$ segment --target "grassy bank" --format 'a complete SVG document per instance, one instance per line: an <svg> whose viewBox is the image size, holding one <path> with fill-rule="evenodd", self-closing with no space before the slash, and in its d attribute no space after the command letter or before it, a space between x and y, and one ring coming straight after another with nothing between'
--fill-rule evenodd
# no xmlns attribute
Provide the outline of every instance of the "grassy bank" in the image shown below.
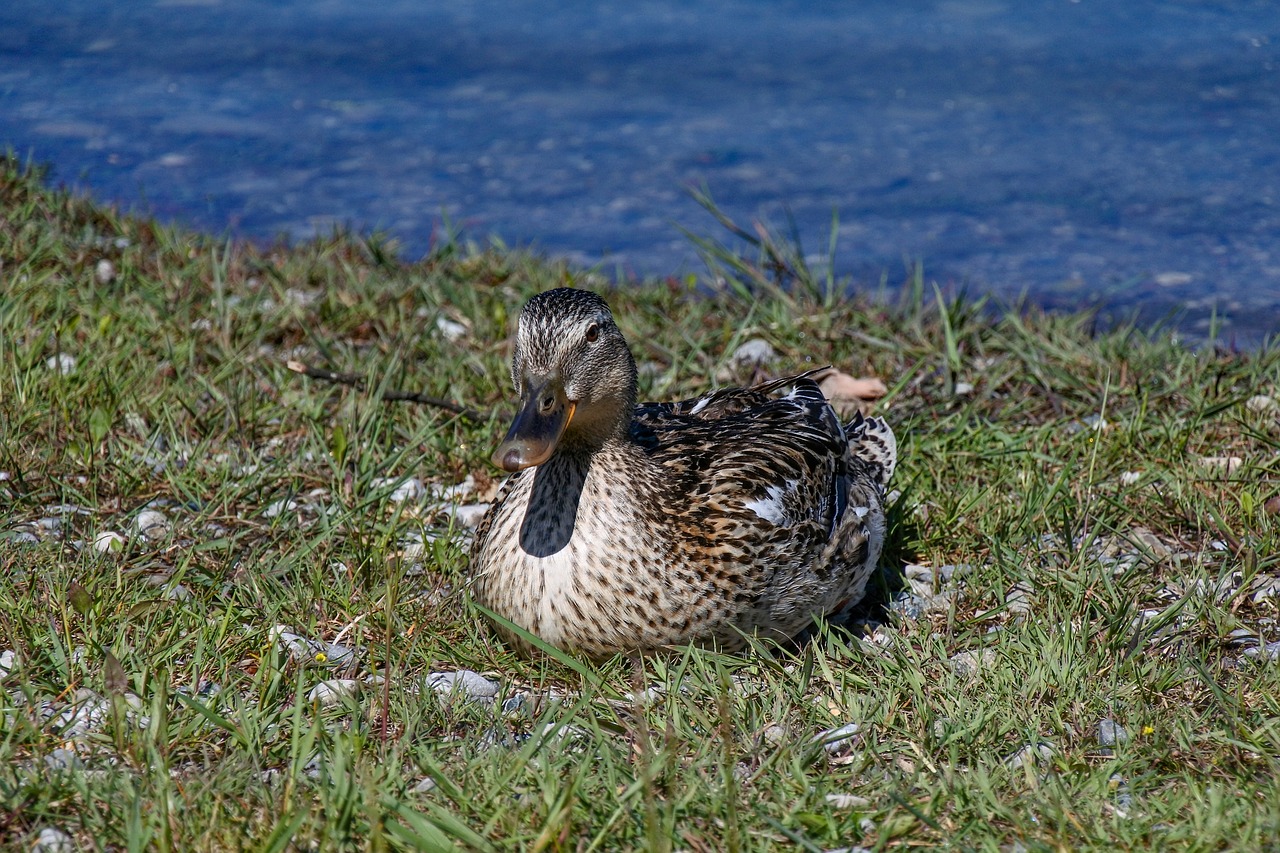
<svg viewBox="0 0 1280 853"><path fill-rule="evenodd" d="M963 849L1274 847L1280 828L1280 665L1266 644L1280 640L1280 351L1193 351L1128 328L1092 335L1088 316L1000 315L940 300L919 280L900 301L847 299L782 251L738 263L721 254L718 278L609 287L602 278L554 263L450 242L410 265L376 242L340 238L277 251L241 247L136 220L55 191L10 163L0 174L0 632L5 729L0 744L0 845L19 846L63 832L83 848L270 849L828 849L947 845ZM528 294L562 283L604 289L643 369L643 396L668 399L753 375L730 357L749 338L772 343L777 375L826 362L890 386L879 406L900 437L884 602L855 632L824 631L799 650L732 657L694 651L646 661L518 660L491 637L465 600L466 538L455 508L482 502L493 486L488 457L511 404L505 363L510 322ZM365 389L306 377L288 369L289 360L369 377ZM378 398L393 387L459 402L476 414ZM465 670L484 677L448 692L442 674Z"/></svg>

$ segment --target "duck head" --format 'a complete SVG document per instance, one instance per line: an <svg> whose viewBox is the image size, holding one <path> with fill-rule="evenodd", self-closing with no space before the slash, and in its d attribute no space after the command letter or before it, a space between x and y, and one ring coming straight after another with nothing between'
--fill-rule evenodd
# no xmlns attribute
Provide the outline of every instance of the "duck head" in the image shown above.
<svg viewBox="0 0 1280 853"><path fill-rule="evenodd" d="M625 437L636 401L636 365L605 301L593 292L569 288L559 288L536 295L524 306L519 318L511 369L513 384L520 398L520 407L506 436L491 457L496 465L510 473L545 463L562 447L576 447L590 452L614 437Z"/></svg>

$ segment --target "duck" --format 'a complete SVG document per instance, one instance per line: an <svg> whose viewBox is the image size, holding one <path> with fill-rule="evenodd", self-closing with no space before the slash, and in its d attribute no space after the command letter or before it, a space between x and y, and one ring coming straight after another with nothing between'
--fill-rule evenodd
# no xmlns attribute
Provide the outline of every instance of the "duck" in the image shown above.
<svg viewBox="0 0 1280 853"><path fill-rule="evenodd" d="M858 415L843 424L808 372L743 388L723 388L686 401L637 404L637 363L605 300L593 291L559 287L531 297L518 315L510 373L520 407L491 460L510 475L477 527L470 555L470 593L475 602L554 648L596 659L693 645L737 653L755 638L787 642L822 618L841 614L861 599L881 553L886 533L885 494L898 457L895 435L883 419ZM494 626L501 639L522 654L537 648L498 620Z"/></svg>

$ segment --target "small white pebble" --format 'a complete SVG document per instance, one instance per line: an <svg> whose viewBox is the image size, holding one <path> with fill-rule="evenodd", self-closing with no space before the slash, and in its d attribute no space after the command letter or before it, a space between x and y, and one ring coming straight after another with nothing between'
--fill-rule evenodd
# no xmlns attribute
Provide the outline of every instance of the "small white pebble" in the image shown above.
<svg viewBox="0 0 1280 853"><path fill-rule="evenodd" d="M111 283L116 277L116 270L114 265L110 260L102 259L97 262L95 269L95 278L99 284L104 285Z"/></svg>
<svg viewBox="0 0 1280 853"><path fill-rule="evenodd" d="M1251 591L1251 600L1255 603L1260 603L1280 597L1280 578L1268 577L1258 577L1253 584Z"/></svg>
<svg viewBox="0 0 1280 853"><path fill-rule="evenodd" d="M471 670L461 670L452 672L436 672L428 676L425 683L438 694L447 695L458 694L469 700L493 700L497 695L500 687L499 683L491 680Z"/></svg>
<svg viewBox="0 0 1280 853"><path fill-rule="evenodd" d="M823 747L829 754L836 755L852 747L861 727L858 723L851 723L843 726L822 731L814 737L814 741L821 743Z"/></svg>
<svg viewBox="0 0 1280 853"><path fill-rule="evenodd" d="M954 392L955 396L966 396L973 393L975 389L974 385L968 382L955 382Z"/></svg>
<svg viewBox="0 0 1280 853"><path fill-rule="evenodd" d="M458 501L476 491L476 483L474 477L470 474L461 482L450 486L432 485L429 490L434 499L444 502Z"/></svg>
<svg viewBox="0 0 1280 853"><path fill-rule="evenodd" d="M0 678L6 677L16 668L17 662L17 657L16 652L10 649L0 652Z"/></svg>
<svg viewBox="0 0 1280 853"><path fill-rule="evenodd" d="M419 478L408 478L394 487L387 499L394 503L412 502L421 499L426 492L426 488ZM380 482L375 481L375 487L384 487L392 484L394 480Z"/></svg>
<svg viewBox="0 0 1280 853"><path fill-rule="evenodd" d="M439 316L436 321L436 328L444 339L451 343L461 340L467 336L468 330L466 326L443 316Z"/></svg>
<svg viewBox="0 0 1280 853"><path fill-rule="evenodd" d="M285 513L294 511L298 509L298 503L291 499L282 499L269 504L263 511L264 517L271 518L277 517Z"/></svg>
<svg viewBox="0 0 1280 853"><path fill-rule="evenodd" d="M730 362L734 368L757 366L767 366L773 363L777 357L776 352L770 343L763 339L756 338L747 341L738 347L730 357Z"/></svg>
<svg viewBox="0 0 1280 853"><path fill-rule="evenodd" d="M1048 743L1041 742L1034 744L1028 744L1016 753L1005 760L1005 764L1012 769L1016 769L1026 766L1035 766L1052 759L1054 755L1054 748Z"/></svg>
<svg viewBox="0 0 1280 853"><path fill-rule="evenodd" d="M1032 613L1033 605L1034 586L1029 581L1021 581L1013 586L1005 596L1005 602L1008 612L1019 620L1024 619Z"/></svg>
<svg viewBox="0 0 1280 853"><path fill-rule="evenodd" d="M73 838L63 830L52 827L44 827L38 834L31 848L31 853L75 853L77 847Z"/></svg>
<svg viewBox="0 0 1280 853"><path fill-rule="evenodd" d="M771 724L763 730L761 734L762 740L767 744L775 748L782 745L790 740L790 733L784 726L777 724Z"/></svg>
<svg viewBox="0 0 1280 853"><path fill-rule="evenodd" d="M1244 657L1255 658L1264 661L1273 661L1280 660L1280 641L1275 641L1261 647L1255 647L1247 649L1243 652Z"/></svg>
<svg viewBox="0 0 1280 853"><path fill-rule="evenodd" d="M994 649L988 648L979 650L969 650L960 652L950 658L952 670L961 677L970 678L976 675L981 671L990 667L996 662L996 653Z"/></svg>
<svg viewBox="0 0 1280 853"><path fill-rule="evenodd" d="M330 707L341 703L344 698L353 696L359 691L359 683L352 679L334 679L320 682L313 687L307 694L308 701L317 703L323 707Z"/></svg>
<svg viewBox="0 0 1280 853"><path fill-rule="evenodd" d="M459 506L453 510L452 519L460 526L466 528L472 528L477 525L491 506L487 503L471 504Z"/></svg>
<svg viewBox="0 0 1280 853"><path fill-rule="evenodd" d="M93 544L94 549L100 553L115 553L119 552L123 549L126 542L125 538L120 534L114 531L104 531L97 534L94 539Z"/></svg>
<svg viewBox="0 0 1280 853"><path fill-rule="evenodd" d="M1265 395L1256 395L1249 398L1244 405L1251 411L1260 413L1275 409L1280 407L1280 405L1275 398Z"/></svg>
<svg viewBox="0 0 1280 853"><path fill-rule="evenodd" d="M52 370L56 370L63 375L68 375L74 372L77 363L75 357L69 354L63 353L59 353L58 355L48 358L45 365Z"/></svg>
<svg viewBox="0 0 1280 853"><path fill-rule="evenodd" d="M846 810L864 809L870 807L872 803L869 799L860 796L844 793L830 793L825 796L825 801L837 809Z"/></svg>
<svg viewBox="0 0 1280 853"><path fill-rule="evenodd" d="M425 777L410 789L412 793L419 794L427 793L435 789L438 784L430 777Z"/></svg>
<svg viewBox="0 0 1280 853"><path fill-rule="evenodd" d="M1198 461L1202 467L1224 472L1229 475L1232 474L1240 468L1243 463L1242 458L1234 456L1214 456L1212 457L1202 457Z"/></svg>
<svg viewBox="0 0 1280 853"><path fill-rule="evenodd" d="M147 539L161 539L169 532L169 521L163 513L156 510L148 509L141 512L134 518L134 529Z"/></svg>
<svg viewBox="0 0 1280 853"><path fill-rule="evenodd" d="M1121 474L1119 479L1122 485L1130 486L1138 483L1141 478L1141 473L1137 471L1126 471Z"/></svg>

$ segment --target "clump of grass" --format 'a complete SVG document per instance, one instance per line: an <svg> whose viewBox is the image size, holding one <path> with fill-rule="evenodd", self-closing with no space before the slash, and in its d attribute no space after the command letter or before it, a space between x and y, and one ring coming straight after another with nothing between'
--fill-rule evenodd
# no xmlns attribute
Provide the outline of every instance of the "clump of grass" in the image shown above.
<svg viewBox="0 0 1280 853"><path fill-rule="evenodd" d="M1096 333L1091 318L942 300L918 273L897 303L818 273L768 229L746 229L758 258L704 239L712 273L704 280L610 283L596 275L515 252L444 242L417 263L397 262L393 245L341 235L292 248L229 244L130 217L43 185L39 175L11 161L0 172L0 620L4 717L0 839L18 846L53 826L89 848L768 849L952 845L961 848L1265 847L1280 823L1280 667L1262 645L1277 640L1277 600L1261 593L1280 574L1276 506L1280 423L1254 396L1279 396L1280 352L1196 350L1129 326ZM439 501L389 502L395 484L411 476L441 488L475 478L474 500L492 483L486 461L502 420L379 401L379 390L406 387L492 413L509 406L505 362L512 315L532 292L565 283L605 290L644 370L648 398L686 397L731 374L729 357L740 342L762 336L780 353L779 373L825 363L886 380L892 390L880 406L901 439L887 568L965 566L915 618L896 616L869 636L824 629L800 648L729 657L695 650L647 660L518 659L493 639L465 598L464 539ZM499 683L494 703L436 694L426 676L466 668ZM289 359L370 377L366 390L309 380L287 369ZM298 656L279 643L277 625L329 646ZM163 512L169 528L148 539L134 529L143 510ZM1120 724L1129 737L1104 747L1095 734L1103 719ZM100 553L91 543L106 530L123 534L122 549ZM313 693L321 682L342 683L335 701Z"/></svg>

